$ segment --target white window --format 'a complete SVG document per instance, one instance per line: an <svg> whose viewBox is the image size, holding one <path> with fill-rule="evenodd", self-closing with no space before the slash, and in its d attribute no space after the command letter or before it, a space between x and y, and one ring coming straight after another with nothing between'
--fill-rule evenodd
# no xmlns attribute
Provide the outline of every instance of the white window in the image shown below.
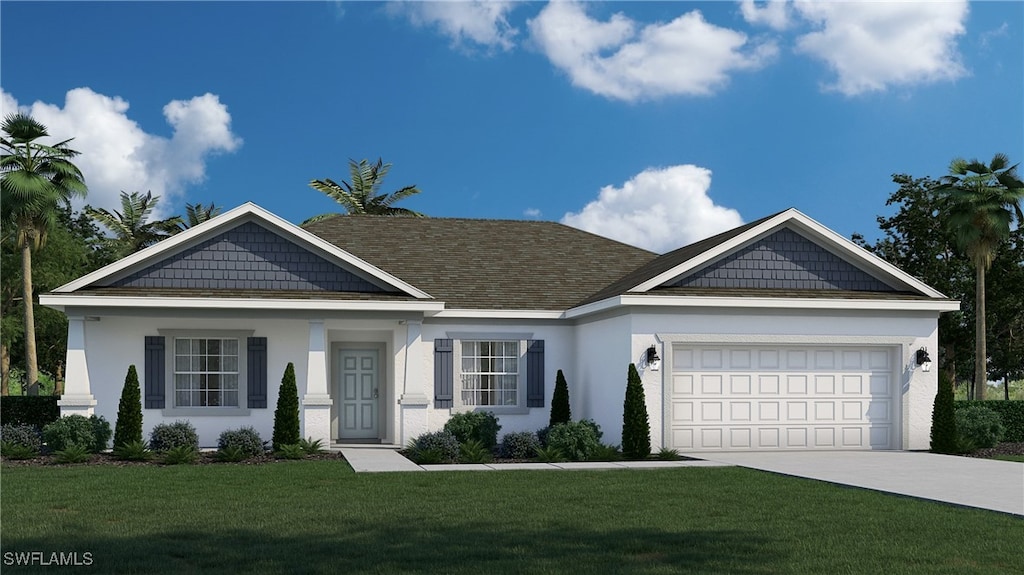
<svg viewBox="0 0 1024 575"><path fill-rule="evenodd" d="M208 407L239 407L239 339L226 337L175 337L173 351L174 408Z"/></svg>
<svg viewBox="0 0 1024 575"><path fill-rule="evenodd" d="M461 402L463 406L514 407L519 406L521 350L520 341L461 341Z"/></svg>

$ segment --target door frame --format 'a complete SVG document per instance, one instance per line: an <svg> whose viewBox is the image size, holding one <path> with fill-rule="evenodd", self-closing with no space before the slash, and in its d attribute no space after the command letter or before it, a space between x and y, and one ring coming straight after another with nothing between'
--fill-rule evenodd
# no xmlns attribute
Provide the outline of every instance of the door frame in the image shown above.
<svg viewBox="0 0 1024 575"><path fill-rule="evenodd" d="M387 432L384 420L386 416L384 407L386 404L385 399L388 394L388 380L385 342L334 342L330 347L331 351L330 370L330 394L332 398L331 413L331 430L333 439L342 442L380 442ZM376 406L376 437L370 438L346 438L341 435L341 373L340 359L343 351L373 351L377 353L377 387L379 391Z"/></svg>

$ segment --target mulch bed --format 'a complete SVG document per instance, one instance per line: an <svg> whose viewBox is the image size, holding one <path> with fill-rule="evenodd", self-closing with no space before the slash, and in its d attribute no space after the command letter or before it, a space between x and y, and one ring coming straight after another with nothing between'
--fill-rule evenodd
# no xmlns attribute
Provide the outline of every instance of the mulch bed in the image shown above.
<svg viewBox="0 0 1024 575"><path fill-rule="evenodd" d="M1005 442L998 444L992 448L986 448L978 450L967 456L981 458L991 458L997 455L1017 455L1024 456L1024 442Z"/></svg>
<svg viewBox="0 0 1024 575"><path fill-rule="evenodd" d="M57 464L52 455L38 456L32 459L18 460L3 458L3 465L12 467L25 466L50 466L99 465L123 467L144 466L163 466L158 457L146 462L120 460L107 453L92 455L89 461L76 464ZM229 463L218 461L215 457L214 452L201 452L194 465L261 465L302 460L279 459L270 454L252 458L239 462ZM340 452L326 452L320 454L307 456L304 460L331 460L344 461L344 458Z"/></svg>

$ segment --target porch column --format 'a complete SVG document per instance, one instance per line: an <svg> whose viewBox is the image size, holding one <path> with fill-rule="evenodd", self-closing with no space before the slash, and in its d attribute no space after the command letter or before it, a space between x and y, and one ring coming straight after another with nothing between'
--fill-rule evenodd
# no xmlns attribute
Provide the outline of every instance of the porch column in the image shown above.
<svg viewBox="0 0 1024 575"><path fill-rule="evenodd" d="M303 437L323 441L324 445L329 445L331 441L330 424L330 416L332 401L328 391L327 372L326 334L323 320L310 320L309 325L309 343L308 347L306 393L303 397L302 406Z"/></svg>
<svg viewBox="0 0 1024 575"><path fill-rule="evenodd" d="M419 320L409 320L404 322L407 329L407 334L405 348L404 379L403 392L399 400L401 414L400 445L406 445L410 439L427 432L427 410L430 399L424 387L421 328L423 322Z"/></svg>
<svg viewBox="0 0 1024 575"><path fill-rule="evenodd" d="M85 318L81 316L68 316L69 322L64 393L57 402L62 416L75 414L86 416L92 416L97 402L91 391L85 347Z"/></svg>

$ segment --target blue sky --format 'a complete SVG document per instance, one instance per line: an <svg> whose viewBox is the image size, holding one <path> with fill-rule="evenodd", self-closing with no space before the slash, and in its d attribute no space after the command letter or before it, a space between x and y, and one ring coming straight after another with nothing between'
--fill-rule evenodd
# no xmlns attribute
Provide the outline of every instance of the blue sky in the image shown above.
<svg viewBox="0 0 1024 575"><path fill-rule="evenodd" d="M182 212L185 202L211 202L229 208L250 200L293 222L338 209L307 182L319 178L348 179L347 160L382 157L393 165L385 191L416 183L423 193L401 205L435 216L556 220L661 252L792 206L844 235L878 236L875 219L894 190L891 173L941 177L954 156L989 158L998 151L1024 161L1024 2L713 3L339 2L111 3L4 1L0 6L0 79L4 115L18 108L41 119L57 138L74 137L94 206L116 207L119 190L161 193L163 216Z"/></svg>

